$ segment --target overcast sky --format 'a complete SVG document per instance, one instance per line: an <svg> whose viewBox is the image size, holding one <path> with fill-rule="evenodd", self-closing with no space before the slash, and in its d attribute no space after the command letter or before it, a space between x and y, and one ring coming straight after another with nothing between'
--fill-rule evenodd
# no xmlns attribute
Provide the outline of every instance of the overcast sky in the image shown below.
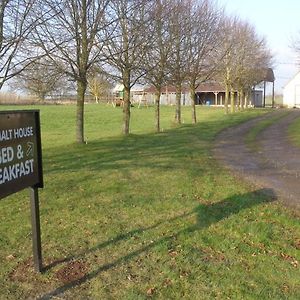
<svg viewBox="0 0 300 300"><path fill-rule="evenodd" d="M299 68L296 63L296 56L293 50L291 49L292 39L295 38L300 31L300 0L218 0L218 2L221 6L225 6L227 13L237 15L253 24L259 34L265 37L271 50L275 57L274 70L276 79L275 84L277 92L282 92L282 88L295 74Z"/></svg>

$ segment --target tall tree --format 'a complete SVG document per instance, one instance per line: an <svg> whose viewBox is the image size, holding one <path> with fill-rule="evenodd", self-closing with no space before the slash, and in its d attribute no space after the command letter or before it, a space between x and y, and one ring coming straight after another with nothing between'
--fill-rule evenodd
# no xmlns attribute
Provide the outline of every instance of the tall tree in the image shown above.
<svg viewBox="0 0 300 300"><path fill-rule="evenodd" d="M231 82L232 95L237 94L237 105L238 109L243 109L245 105L245 95L250 88L264 80L263 75L267 69L271 66L272 60L272 56L266 45L265 39L258 36L253 26L247 22L243 21L240 21L235 28L234 33L235 44L232 49L233 57L231 63L232 63ZM230 105L234 107L234 102ZM232 113L235 110L231 109Z"/></svg>
<svg viewBox="0 0 300 300"><path fill-rule="evenodd" d="M55 64L57 68L63 72L70 78L76 82L77 88L76 138L77 143L84 143L84 101L88 83L88 74L90 70L95 64L99 62L102 51L103 41L103 37L100 33L106 25L105 19L105 15L109 0L44 0L39 2L39 9L35 11L37 15L43 15L42 22L33 36L35 43L46 56Z"/></svg>
<svg viewBox="0 0 300 300"><path fill-rule="evenodd" d="M108 73L116 80L121 82L124 87L123 126L123 134L128 135L130 130L130 110L131 106L130 99L130 92L131 88L141 77L145 75L144 58L151 42L150 36L147 36L148 29L148 25L150 21L150 9L153 1L143 0L111 0L109 7L109 19L113 21L105 28L106 36L106 42L104 50L104 54L107 64Z"/></svg>
<svg viewBox="0 0 300 300"><path fill-rule="evenodd" d="M90 93L94 98L96 103L99 103L99 100L106 98L106 100L109 96L111 92L111 84L108 79L102 71L96 69L95 71L91 72L91 73L88 78L88 88Z"/></svg>
<svg viewBox="0 0 300 300"><path fill-rule="evenodd" d="M263 76L261 74L265 73L266 69L271 66L271 55L269 51L266 46L265 38L260 38L256 33L254 28L248 23L244 23L239 29L238 42L239 46L239 50L236 55L236 88L238 92L238 109L243 109L248 104L245 101L245 96L249 91L254 86L263 80Z"/></svg>
<svg viewBox="0 0 300 300"><path fill-rule="evenodd" d="M30 94L36 96L40 101L44 101L46 96L50 94L63 87L65 83L64 77L62 73L57 70L55 66L53 66L46 58L42 58L32 62L29 66L16 76L13 82L12 87L27 91Z"/></svg>
<svg viewBox="0 0 300 300"><path fill-rule="evenodd" d="M171 50L171 54L169 66L170 74L170 82L175 85L176 91L176 103L175 118L175 122L179 124L181 123L181 102L182 86L186 78L187 66L187 55L188 41L187 37L190 32L188 32L189 28L190 17L188 8L189 0L173 0L172 3L172 7L170 11L170 15L171 29L170 33L172 37L173 42Z"/></svg>
<svg viewBox="0 0 300 300"><path fill-rule="evenodd" d="M196 90L199 84L208 80L215 76L217 68L219 62L214 60L214 58L219 48L223 42L220 36L222 15L215 2L211 0L202 0L198 1L190 1L188 8L190 17L189 20L187 34L187 45L188 45L186 53L187 57L187 79L189 86L192 103L192 122L196 123L197 121L195 103L196 105Z"/></svg>
<svg viewBox="0 0 300 300"><path fill-rule="evenodd" d="M238 30L242 23L237 17L227 16L223 18L222 25L223 29L221 32L221 39L223 43L219 50L219 57L221 58L219 66L219 72L220 80L224 84L225 88L225 102L224 100L225 113L228 114L229 112L229 99L230 101L230 111L234 113L235 107L235 92L236 68L237 64L236 63L237 53L239 49L238 36Z"/></svg>
<svg viewBox="0 0 300 300"><path fill-rule="evenodd" d="M28 37L39 21L39 17L33 17L32 13L36 0L0 0L0 91L5 82L6 82L18 74L30 64L38 55L33 51L28 51L27 45L25 46Z"/></svg>
<svg viewBox="0 0 300 300"><path fill-rule="evenodd" d="M146 53L144 59L146 71L145 80L155 88L155 127L157 132L160 132L160 100L163 86L167 83L168 77L168 66L172 42L172 37L170 33L170 21L169 14L171 7L171 0L156 0L151 12L152 20L150 28L152 47Z"/></svg>

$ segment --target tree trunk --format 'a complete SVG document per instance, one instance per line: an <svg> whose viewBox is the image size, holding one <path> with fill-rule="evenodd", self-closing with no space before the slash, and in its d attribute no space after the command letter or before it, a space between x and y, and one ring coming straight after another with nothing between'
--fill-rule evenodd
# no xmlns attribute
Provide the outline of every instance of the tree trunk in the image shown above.
<svg viewBox="0 0 300 300"><path fill-rule="evenodd" d="M225 89L225 104L224 102L225 109L225 113L228 114L229 112L229 106L228 108L229 100L229 86L230 85L226 84Z"/></svg>
<svg viewBox="0 0 300 300"><path fill-rule="evenodd" d="M237 108L239 112L241 109L241 94L240 90L238 90L237 95Z"/></svg>
<svg viewBox="0 0 300 300"><path fill-rule="evenodd" d="M180 124L181 124L181 84L177 84L176 87L176 106L175 119L175 123Z"/></svg>
<svg viewBox="0 0 300 300"><path fill-rule="evenodd" d="M156 132L160 132L160 104L161 90L162 89L158 88L155 93L155 106L156 104L155 113L155 120Z"/></svg>
<svg viewBox="0 0 300 300"><path fill-rule="evenodd" d="M84 143L84 101L87 85L86 83L81 81L77 81L77 108L76 131L76 139L77 143Z"/></svg>
<svg viewBox="0 0 300 300"><path fill-rule="evenodd" d="M38 94L38 100L43 103L44 103L46 95L46 94L41 92L41 93Z"/></svg>
<svg viewBox="0 0 300 300"><path fill-rule="evenodd" d="M230 97L231 95L230 99L231 97L231 113L234 113L235 111L235 92L233 88L231 88Z"/></svg>
<svg viewBox="0 0 300 300"><path fill-rule="evenodd" d="M249 106L249 94L250 94L248 90L247 91L245 95L245 104L246 110Z"/></svg>
<svg viewBox="0 0 300 300"><path fill-rule="evenodd" d="M191 105L192 103L192 123L195 124L197 123L196 108L196 90L195 85L191 85L190 88L190 94L192 102Z"/></svg>
<svg viewBox="0 0 300 300"><path fill-rule="evenodd" d="M245 93L243 89L242 89L240 93L241 99L241 109L244 110L245 108Z"/></svg>
<svg viewBox="0 0 300 300"><path fill-rule="evenodd" d="M248 92L246 92L244 98L244 106L247 110L248 106Z"/></svg>
<svg viewBox="0 0 300 300"><path fill-rule="evenodd" d="M124 135L128 135L129 134L130 118L130 108L131 104L130 99L130 86L128 85L124 85L124 96L123 117L123 133Z"/></svg>

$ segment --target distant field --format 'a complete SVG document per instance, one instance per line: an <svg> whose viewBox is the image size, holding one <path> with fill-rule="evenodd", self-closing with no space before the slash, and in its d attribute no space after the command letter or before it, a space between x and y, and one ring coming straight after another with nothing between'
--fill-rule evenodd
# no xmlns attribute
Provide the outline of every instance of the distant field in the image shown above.
<svg viewBox="0 0 300 300"><path fill-rule="evenodd" d="M51 106L29 107L41 109L45 188L40 192L41 220L44 263L47 267L45 274L34 274L31 264L31 233L28 191L21 192L0 201L0 299L148 299L232 299L300 299L300 272L299 263L300 233L299 216L256 188L233 176L212 157L211 150L215 136L220 130L266 112L266 110L253 110L226 116L221 108L197 107L199 124L192 126L190 108L183 107L183 126L173 125L174 107L162 107L162 133L154 134L154 108L132 108L132 134L128 137L121 136L121 109L103 105L86 105L86 127L87 145L75 145L75 106ZM16 107L1 107L7 109Z"/></svg>

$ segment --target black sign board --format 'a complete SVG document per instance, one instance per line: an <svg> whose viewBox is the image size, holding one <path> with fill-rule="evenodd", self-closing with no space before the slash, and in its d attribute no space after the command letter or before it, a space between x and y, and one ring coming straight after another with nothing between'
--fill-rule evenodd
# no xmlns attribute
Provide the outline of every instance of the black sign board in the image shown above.
<svg viewBox="0 0 300 300"><path fill-rule="evenodd" d="M25 111L7 111L0 112L0 199L19 191L27 187L34 187L38 188L43 187L42 162L40 126L39 111L37 110L27 110Z"/></svg>
<svg viewBox="0 0 300 300"><path fill-rule="evenodd" d="M39 110L26 110L24 111L4 111L0 112L0 199L28 187L30 188L32 233L34 265L37 272L42 272L42 256L41 245L40 222L39 209L38 188L43 188L42 158L40 124Z"/></svg>

